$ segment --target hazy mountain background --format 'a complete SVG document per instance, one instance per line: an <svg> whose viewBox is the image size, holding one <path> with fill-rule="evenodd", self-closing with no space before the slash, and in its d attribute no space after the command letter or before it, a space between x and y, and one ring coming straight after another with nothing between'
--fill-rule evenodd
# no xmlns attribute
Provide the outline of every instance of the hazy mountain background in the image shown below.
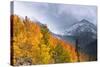
<svg viewBox="0 0 100 67"><path fill-rule="evenodd" d="M88 21L84 19L82 20L81 21L76 23L69 28L70 29L66 29L66 31L62 34L64 35L58 35L56 34L54 35L61 39L65 41L68 41L74 44L71 45L76 46L76 40L78 40L78 44L79 50L80 51L84 52L90 55L97 56L97 30L96 26L92 23L91 23Z"/></svg>

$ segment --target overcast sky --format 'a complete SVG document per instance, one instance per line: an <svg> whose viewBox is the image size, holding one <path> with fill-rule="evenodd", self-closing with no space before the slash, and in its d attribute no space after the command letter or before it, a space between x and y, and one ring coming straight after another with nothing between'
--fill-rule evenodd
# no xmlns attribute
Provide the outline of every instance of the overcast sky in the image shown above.
<svg viewBox="0 0 100 67"><path fill-rule="evenodd" d="M45 24L47 24L48 28L53 32L59 34L60 34L65 31L65 29L69 28L71 25L82 20L83 19L85 19L96 25L97 23L97 19L96 21L97 15L97 7L95 6L90 6L76 5L60 4L49 3L29 2L18 1L14 1L14 14L16 14L23 17L27 16L32 20L37 20L42 23Z"/></svg>

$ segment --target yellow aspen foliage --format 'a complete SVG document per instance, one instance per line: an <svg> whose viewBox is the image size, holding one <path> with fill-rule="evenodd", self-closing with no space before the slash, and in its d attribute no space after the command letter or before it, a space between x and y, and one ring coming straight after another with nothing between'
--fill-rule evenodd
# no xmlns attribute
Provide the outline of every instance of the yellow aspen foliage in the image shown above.
<svg viewBox="0 0 100 67"><path fill-rule="evenodd" d="M12 30L11 35L12 33L11 40L12 45L11 43L12 55L12 60L11 58L13 65L24 65L41 64L47 64L54 63L71 62L76 62L77 60L77 56L75 51L75 47L71 46L71 44L67 42L65 42L62 40L61 40L54 36L50 32L47 26L43 24L39 23L35 21L31 21L30 19L26 17L25 19L20 17L16 15L12 15L11 18Z"/></svg>

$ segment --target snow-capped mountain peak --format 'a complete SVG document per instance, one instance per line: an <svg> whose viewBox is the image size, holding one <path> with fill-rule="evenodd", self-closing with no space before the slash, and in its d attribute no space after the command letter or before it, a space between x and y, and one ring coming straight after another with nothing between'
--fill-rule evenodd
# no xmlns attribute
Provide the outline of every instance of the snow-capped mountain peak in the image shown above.
<svg viewBox="0 0 100 67"><path fill-rule="evenodd" d="M78 34L82 32L93 32L91 33L96 34L97 30L95 25L84 19L82 20L81 21L76 23L77 24L74 24L69 28L65 30L64 35L73 35Z"/></svg>

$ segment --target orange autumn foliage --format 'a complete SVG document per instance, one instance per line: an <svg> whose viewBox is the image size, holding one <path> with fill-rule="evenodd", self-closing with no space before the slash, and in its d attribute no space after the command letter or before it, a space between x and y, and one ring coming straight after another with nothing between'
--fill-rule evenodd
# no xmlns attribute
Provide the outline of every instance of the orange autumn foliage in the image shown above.
<svg viewBox="0 0 100 67"><path fill-rule="evenodd" d="M11 15L11 23L12 27L10 28L12 28L11 37L11 48L13 53L12 54L12 60L11 58L13 65L18 65L31 64L29 65L34 64L46 64L64 62L76 62L77 60L77 55L75 49L76 48L72 46L71 43L63 41L63 40L58 39L58 38L53 36L52 33L50 33L48 28L46 26L35 21L31 21L29 18L25 19L22 18L16 15ZM59 51L61 50L62 52ZM56 54L58 55L55 55ZM56 58L57 57L59 58Z"/></svg>

